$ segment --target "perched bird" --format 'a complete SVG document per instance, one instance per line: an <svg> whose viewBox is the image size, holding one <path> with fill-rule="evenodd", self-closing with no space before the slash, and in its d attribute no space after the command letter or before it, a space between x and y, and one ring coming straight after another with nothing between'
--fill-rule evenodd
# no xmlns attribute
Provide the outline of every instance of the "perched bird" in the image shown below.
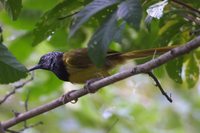
<svg viewBox="0 0 200 133"><path fill-rule="evenodd" d="M105 63L103 67L101 68L96 67L95 64L93 64L88 55L87 49L86 48L78 49L72 51L66 52L53 52L43 55L40 59L38 64L28 71L32 71L38 69L42 69L51 71L60 79L64 81L68 81L72 83L77 83L81 84L91 79L109 76L109 70L120 64L124 63L126 60L145 57L151 56L155 54L158 55L166 52L175 47L171 46L169 47L156 48L144 50L131 51L131 52L122 53L115 51L109 50L107 53Z"/></svg>

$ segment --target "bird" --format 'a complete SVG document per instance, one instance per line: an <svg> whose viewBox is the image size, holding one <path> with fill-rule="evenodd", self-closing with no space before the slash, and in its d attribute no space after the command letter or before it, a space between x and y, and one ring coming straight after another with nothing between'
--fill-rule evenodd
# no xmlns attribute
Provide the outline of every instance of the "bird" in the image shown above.
<svg viewBox="0 0 200 133"><path fill-rule="evenodd" d="M69 51L70 52L51 52L46 54L41 57L37 65L36 65L28 70L30 72L34 70L41 69L50 71L54 73L60 80L67 81L72 83L83 84L92 79L106 77L110 75L109 72L112 69L128 60L140 58L147 57L155 55L160 55L173 49L176 46L166 46L168 47L154 48L142 50L136 50L128 52L124 52L124 53L112 50L108 50L105 58L105 62L103 66L99 68L93 63L88 55L88 49L86 48L81 48Z"/></svg>

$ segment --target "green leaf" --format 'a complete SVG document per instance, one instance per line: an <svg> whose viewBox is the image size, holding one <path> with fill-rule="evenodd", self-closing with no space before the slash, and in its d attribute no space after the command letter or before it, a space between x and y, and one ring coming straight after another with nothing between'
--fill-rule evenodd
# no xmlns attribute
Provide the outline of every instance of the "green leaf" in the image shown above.
<svg viewBox="0 0 200 133"><path fill-rule="evenodd" d="M197 58L198 62L199 65L200 63L200 50L199 49L194 51L195 53L195 57Z"/></svg>
<svg viewBox="0 0 200 133"><path fill-rule="evenodd" d="M0 83L5 84L13 82L18 80L27 76L27 69L23 65L19 63L16 59L8 50L3 44L0 44Z"/></svg>
<svg viewBox="0 0 200 133"><path fill-rule="evenodd" d="M64 19L58 19L64 16L66 16L66 14L70 14L70 12L74 10L78 5L79 7L79 3L73 0L66 0L68 1L64 1L55 6L54 8L46 12L41 18L36 25L36 27L33 32L34 34L33 46L39 43L48 37L54 34L58 29L66 27L68 22L68 18Z"/></svg>
<svg viewBox="0 0 200 133"><path fill-rule="evenodd" d="M161 66L153 70L153 72L156 76L158 78L162 78L167 75L164 74L166 74L165 71L165 67L163 66Z"/></svg>
<svg viewBox="0 0 200 133"><path fill-rule="evenodd" d="M168 23L166 23L162 28L161 27L159 32L160 34L158 42L161 46L163 45L167 46L166 45L171 42L175 39L179 39L176 35L180 34L181 31L180 30L184 23L183 21L177 21L171 20L173 21L168 21Z"/></svg>
<svg viewBox="0 0 200 133"><path fill-rule="evenodd" d="M74 36L72 35L79 29L82 24L86 22L89 18L98 12L118 2L118 0L95 0L89 4L76 15L74 21L72 23L70 30L70 36Z"/></svg>
<svg viewBox="0 0 200 133"><path fill-rule="evenodd" d="M194 56L191 56L188 60L185 67L185 75L184 79L187 84L189 88L191 88L195 86L199 78L199 65L197 61Z"/></svg>
<svg viewBox="0 0 200 133"><path fill-rule="evenodd" d="M51 43L54 48L55 46L55 49L59 50L63 50L67 51L68 50L82 47L85 44L87 35L84 30L80 30L80 31L76 33L74 37L69 39L68 37L67 39L68 33L66 29L59 29L51 38L49 42L50 42L50 45ZM59 39L59 44L58 42Z"/></svg>
<svg viewBox="0 0 200 133"><path fill-rule="evenodd" d="M123 2L119 5L119 7L117 11L117 15L119 19L123 19L132 26L136 29L138 30L140 28L140 24L142 17L142 9L141 5L140 0L127 0Z"/></svg>
<svg viewBox="0 0 200 133"><path fill-rule="evenodd" d="M122 44L123 34L124 29L125 29L126 24L124 21L119 27L115 33L114 37L113 38L114 41L119 43Z"/></svg>
<svg viewBox="0 0 200 133"><path fill-rule="evenodd" d="M99 67L103 66L105 59L106 55L109 45L113 39L114 36L118 29L117 24L117 18L116 13L113 13L111 17L108 17L104 24L96 31L89 42L88 46L89 52L89 56L94 63L95 63L97 67Z"/></svg>
<svg viewBox="0 0 200 133"><path fill-rule="evenodd" d="M1 0L1 2L8 13L13 20L17 20L18 17L21 11L22 7L22 0Z"/></svg>
<svg viewBox="0 0 200 133"><path fill-rule="evenodd" d="M14 30L15 29L22 31L20 30L29 30L29 31L33 29L34 28L36 23L39 19L42 14L42 12L37 10L33 10L25 8L21 11L20 16L17 20L18 21L13 22L13 20L8 16L6 12L2 12L0 13L0 17L1 23L11 26Z"/></svg>
<svg viewBox="0 0 200 133"><path fill-rule="evenodd" d="M176 82L181 84L183 82L182 79L181 73L182 73L183 58L181 57L182 58L177 58L173 60L168 62L166 65L166 69L169 76L172 80Z"/></svg>

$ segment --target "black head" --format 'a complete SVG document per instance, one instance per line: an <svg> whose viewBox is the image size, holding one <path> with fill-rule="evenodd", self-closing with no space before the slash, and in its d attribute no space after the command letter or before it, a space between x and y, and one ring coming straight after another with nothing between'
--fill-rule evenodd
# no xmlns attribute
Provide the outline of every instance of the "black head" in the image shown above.
<svg viewBox="0 0 200 133"><path fill-rule="evenodd" d="M46 54L41 57L38 64L37 65L30 69L28 70L31 71L38 69L43 69L53 71L54 69L54 67L58 60L60 60L60 58L62 58L63 53L61 52L53 52Z"/></svg>
<svg viewBox="0 0 200 133"><path fill-rule="evenodd" d="M63 58L63 53L61 52L53 52L46 54L41 57L38 64L32 68L28 70L30 71L28 72L38 69L42 69L51 71L55 73L57 77L61 79L62 80L63 80L67 81L68 79L68 74L66 70L66 66L65 68L62 58Z"/></svg>

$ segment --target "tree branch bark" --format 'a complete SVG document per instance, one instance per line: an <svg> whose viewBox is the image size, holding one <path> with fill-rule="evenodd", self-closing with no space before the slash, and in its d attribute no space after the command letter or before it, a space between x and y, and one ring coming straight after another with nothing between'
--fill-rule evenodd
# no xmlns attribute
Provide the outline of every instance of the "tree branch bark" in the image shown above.
<svg viewBox="0 0 200 133"><path fill-rule="evenodd" d="M88 86L92 93L93 92L97 91L101 88L108 85L124 79L134 75L142 73L146 73L156 68L177 57L190 52L191 51L199 47L200 45L200 36L198 36L198 37L185 44L173 49L166 53L158 57L143 64L139 65L138 65L132 69L117 73L111 76L102 79L92 83ZM5 130L21 122L29 119L41 114L49 111L62 105L77 99L89 93L85 86L84 88L68 93L64 94L63 96L56 99L44 105L42 105L29 111L19 114L18 116L4 122L2 122L2 126Z"/></svg>
<svg viewBox="0 0 200 133"><path fill-rule="evenodd" d="M0 133L5 133L4 128L1 123L0 121Z"/></svg>

